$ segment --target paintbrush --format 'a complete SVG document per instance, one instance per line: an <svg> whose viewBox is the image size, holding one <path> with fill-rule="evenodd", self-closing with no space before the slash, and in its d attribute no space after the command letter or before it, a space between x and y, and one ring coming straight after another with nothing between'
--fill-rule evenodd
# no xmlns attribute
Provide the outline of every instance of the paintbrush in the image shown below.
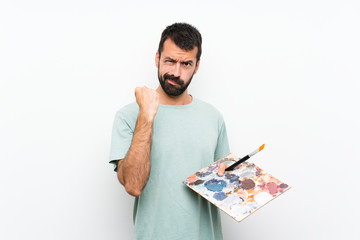
<svg viewBox="0 0 360 240"><path fill-rule="evenodd" d="M264 149L265 144L262 145L257 149L244 157L240 159L236 162L224 170L226 171L230 171L235 169L235 167L244 162L257 153Z"/></svg>

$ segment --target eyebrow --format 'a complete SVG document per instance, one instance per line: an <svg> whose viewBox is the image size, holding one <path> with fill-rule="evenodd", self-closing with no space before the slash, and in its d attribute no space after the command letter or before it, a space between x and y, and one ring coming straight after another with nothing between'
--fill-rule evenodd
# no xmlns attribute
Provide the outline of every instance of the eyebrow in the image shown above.
<svg viewBox="0 0 360 240"><path fill-rule="evenodd" d="M165 57L164 61L165 60L169 60L174 62L178 62L178 61L169 57ZM182 64L186 63L189 64L193 64L193 61L191 60L187 60L189 61L181 61Z"/></svg>
<svg viewBox="0 0 360 240"><path fill-rule="evenodd" d="M189 61L184 61L180 63L185 64L183 63L191 64L192 66L193 62L192 60L187 60Z"/></svg>

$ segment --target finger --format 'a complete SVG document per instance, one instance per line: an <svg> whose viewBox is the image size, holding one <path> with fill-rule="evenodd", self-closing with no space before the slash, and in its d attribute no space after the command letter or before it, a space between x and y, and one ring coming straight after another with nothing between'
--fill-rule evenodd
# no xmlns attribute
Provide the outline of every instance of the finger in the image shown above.
<svg viewBox="0 0 360 240"><path fill-rule="evenodd" d="M135 93L135 97L139 97L137 96L141 95L142 88L140 87L136 87L134 93Z"/></svg>
<svg viewBox="0 0 360 240"><path fill-rule="evenodd" d="M219 165L218 176L220 176L220 177L224 175L225 171L225 169L229 166L223 163L222 163Z"/></svg>

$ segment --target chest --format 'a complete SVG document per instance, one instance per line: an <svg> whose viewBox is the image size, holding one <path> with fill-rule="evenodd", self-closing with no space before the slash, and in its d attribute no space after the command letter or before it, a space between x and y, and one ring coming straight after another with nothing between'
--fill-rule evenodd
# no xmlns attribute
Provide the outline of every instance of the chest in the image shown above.
<svg viewBox="0 0 360 240"><path fill-rule="evenodd" d="M183 111L184 112L176 111L169 111L165 112L159 112L154 122L153 131L153 145L155 146L159 145L169 149L176 147L182 150L191 149L195 149L211 151L215 148L219 131L219 127L216 119L213 119L205 114Z"/></svg>

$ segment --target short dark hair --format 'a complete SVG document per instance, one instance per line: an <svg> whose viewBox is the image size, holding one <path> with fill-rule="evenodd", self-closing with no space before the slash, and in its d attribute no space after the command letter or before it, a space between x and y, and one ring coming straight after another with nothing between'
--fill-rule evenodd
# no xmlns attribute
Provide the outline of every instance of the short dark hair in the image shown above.
<svg viewBox="0 0 360 240"><path fill-rule="evenodd" d="M165 40L169 38L170 39L180 48L187 51L191 50L196 46L198 50L196 55L197 61L199 60L201 55L202 49L201 50L202 38L200 32L193 26L189 24L185 23L174 23L174 24L167 26L162 33L159 45L158 51L160 57L162 50L163 52L163 47Z"/></svg>

